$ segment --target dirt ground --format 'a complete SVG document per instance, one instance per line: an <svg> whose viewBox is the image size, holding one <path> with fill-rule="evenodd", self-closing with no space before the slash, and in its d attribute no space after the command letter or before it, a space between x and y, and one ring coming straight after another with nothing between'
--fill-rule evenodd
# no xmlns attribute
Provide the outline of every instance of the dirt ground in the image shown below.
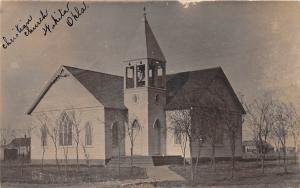
<svg viewBox="0 0 300 188"><path fill-rule="evenodd" d="M246 188L254 187L261 188L269 187L280 188L284 188L288 187L293 188L300 188L300 179L299 166L292 161L289 161L288 168L288 174L283 174L283 167L276 161L267 161L264 174L260 168L260 164L255 162L236 162L236 168L233 179L230 178L230 171L231 167L229 162L221 162L217 163L217 171L213 172L209 164L201 164L198 173L196 177L196 181L192 183L189 179L190 172L188 167L184 168L183 166L177 165L166 167L168 168L178 175L183 177L183 179L179 181L169 181L147 182L148 179L137 181L128 179L119 180L107 179L105 181L97 182L89 182L83 183L83 182L64 184L43 184L9 183L2 183L1 187L6 188L53 188L51 187L60 188L90 188L113 187L139 187L143 188L162 187L203 187L222 188L220 187L229 188L235 188L239 187ZM134 184L138 181L137 185Z"/></svg>
<svg viewBox="0 0 300 188"><path fill-rule="evenodd" d="M40 167L34 166L23 166L25 167L17 166L10 167L8 166L1 166L1 183L13 183L36 184L59 184L64 183L99 182L118 180L137 179L142 179L147 178L146 169L134 167L131 172L131 168L120 168L120 177L118 172L118 168L107 168L98 166L88 167L80 167L79 171L75 166L69 167L65 173L63 165L60 170L60 172L56 166L45 166L42 173Z"/></svg>

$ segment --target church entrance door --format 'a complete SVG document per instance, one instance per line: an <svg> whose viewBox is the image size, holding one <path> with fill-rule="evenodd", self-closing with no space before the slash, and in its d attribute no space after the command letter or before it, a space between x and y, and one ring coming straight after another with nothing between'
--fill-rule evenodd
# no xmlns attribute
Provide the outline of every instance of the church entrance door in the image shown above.
<svg viewBox="0 0 300 188"><path fill-rule="evenodd" d="M116 122L114 123L113 124L111 128L112 132L111 130L112 135L111 133L112 143L112 148L111 153L113 157L119 156L119 153L121 156L121 150L122 145L120 141L121 141L120 138L121 137L119 124Z"/></svg>

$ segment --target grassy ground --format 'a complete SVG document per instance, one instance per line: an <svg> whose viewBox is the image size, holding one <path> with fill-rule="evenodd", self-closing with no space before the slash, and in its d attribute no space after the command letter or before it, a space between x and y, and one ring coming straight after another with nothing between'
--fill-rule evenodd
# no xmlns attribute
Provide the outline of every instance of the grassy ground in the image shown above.
<svg viewBox="0 0 300 188"><path fill-rule="evenodd" d="M10 167L8 166L1 166L1 182L7 182L30 183L50 183L48 184L57 183L68 183L91 182L97 182L115 180L136 179L140 179L147 178L146 169L134 167L131 174L131 168L121 168L120 176L118 176L118 168L108 168L97 166L87 168L82 166L78 172L76 166L68 167L67 174L66 176L63 165L60 173L56 166L50 166L44 167L43 173L40 173L41 171L40 167L34 166L26 166L22 168L17 166Z"/></svg>
<svg viewBox="0 0 300 188"><path fill-rule="evenodd" d="M261 170L260 165L255 162L236 162L236 168L234 172L234 177L235 178L231 179L231 166L229 162L219 162L217 165L217 171L215 172L212 171L209 164L202 164L198 170L198 173L196 177L194 182L191 182L190 177L190 167L187 165L186 169L182 166L170 166L169 168L185 178L188 181L184 182L163 182L158 185L168 187L190 185L202 185L206 186L219 185L250 185L273 184L281 184L286 182L287 184L300 186L300 175L298 165L290 163L288 166L288 174L283 174L283 167L278 165L278 161L267 161L265 167L265 173L263 174Z"/></svg>

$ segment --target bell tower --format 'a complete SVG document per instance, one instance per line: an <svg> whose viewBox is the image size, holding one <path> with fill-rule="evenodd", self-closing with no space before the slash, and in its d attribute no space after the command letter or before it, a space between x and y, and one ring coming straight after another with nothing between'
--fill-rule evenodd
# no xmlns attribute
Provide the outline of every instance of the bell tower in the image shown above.
<svg viewBox="0 0 300 188"><path fill-rule="evenodd" d="M166 150L166 131L165 124L166 121L164 108L166 103L166 60L148 22L146 15L145 8L142 22L136 33L136 34L128 50L127 55L124 61L124 102L128 109L129 122L137 121L142 128L140 132L137 134L134 149L134 155L164 155ZM130 147L127 143L126 148L126 155Z"/></svg>

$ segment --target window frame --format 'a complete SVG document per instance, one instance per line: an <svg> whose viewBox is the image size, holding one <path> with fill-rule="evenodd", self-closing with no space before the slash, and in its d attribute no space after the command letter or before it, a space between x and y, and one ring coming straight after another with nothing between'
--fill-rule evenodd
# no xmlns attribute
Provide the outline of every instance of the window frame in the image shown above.
<svg viewBox="0 0 300 188"><path fill-rule="evenodd" d="M92 127L90 123L91 122L87 122L85 126L85 145L88 146L92 146L93 143L92 138L93 138L92 133Z"/></svg>
<svg viewBox="0 0 300 188"><path fill-rule="evenodd" d="M73 144L72 139L73 141L73 126L71 121L67 113L63 113L61 118L62 120L62 121L59 126L59 146L72 146Z"/></svg>

